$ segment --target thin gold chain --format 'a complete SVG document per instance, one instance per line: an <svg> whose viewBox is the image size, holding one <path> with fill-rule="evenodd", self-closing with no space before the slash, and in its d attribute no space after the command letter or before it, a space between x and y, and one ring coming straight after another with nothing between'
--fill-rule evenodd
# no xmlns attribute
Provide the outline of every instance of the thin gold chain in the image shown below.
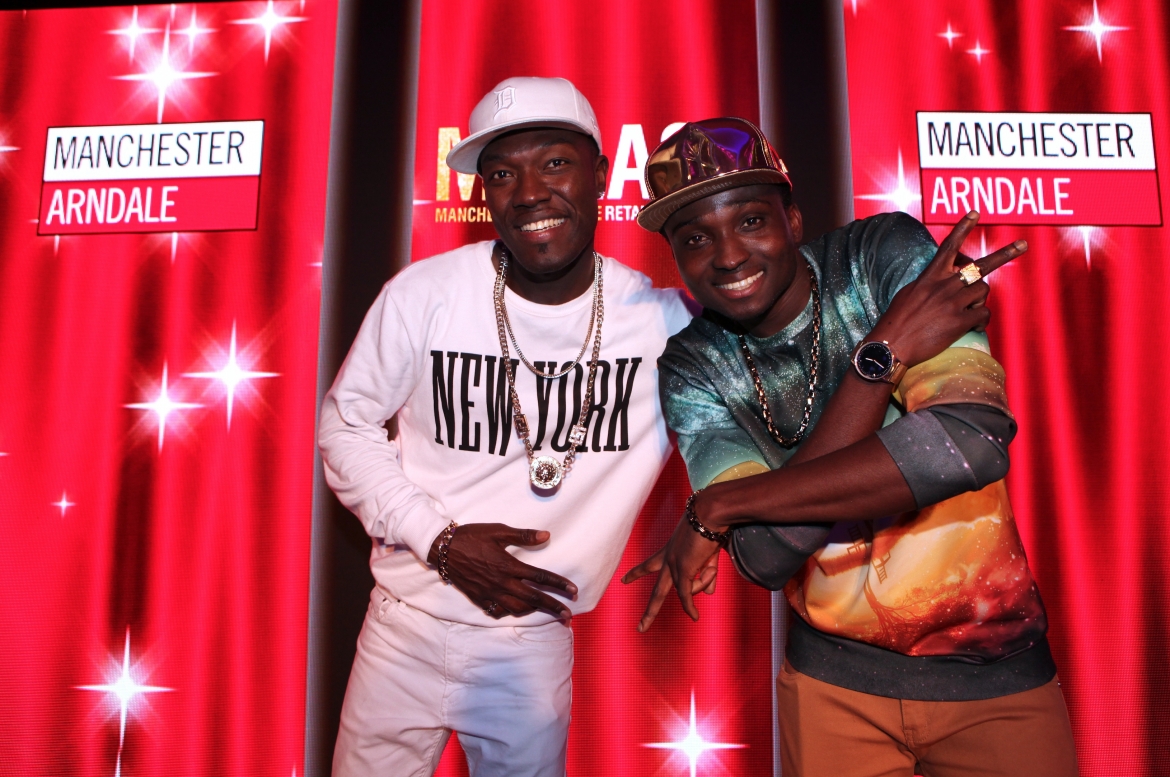
<svg viewBox="0 0 1170 777"><path fill-rule="evenodd" d="M739 343L754 384L767 429L772 438L784 448L792 448L803 440L809 424L815 396L818 371L821 329L821 306L818 281L812 267L808 265L813 301L813 340L811 350L810 377L803 418L797 432L791 437L784 436L775 426L770 410L765 391L745 336L739 334Z"/></svg>
<svg viewBox="0 0 1170 777"><path fill-rule="evenodd" d="M562 465L561 479L571 470L578 446L584 441L587 417L592 404L593 388L599 359L604 311L601 256L594 251L595 269L594 296L590 327L594 336L587 383L577 423L569 433L569 447ZM494 299L499 339L509 387L515 426L524 444L530 465L534 457L534 450L530 440L528 423L521 409L520 401L515 386L515 376L508 348L509 330L505 298L506 277L508 258L506 251L501 257L495 285ZM579 363L580 355L568 368L560 373L545 374L530 367L537 375L549 379L565 375Z"/></svg>
<svg viewBox="0 0 1170 777"><path fill-rule="evenodd" d="M501 304L500 308L503 312L504 327L515 351L521 362L532 372L541 378L555 379L567 374L578 365L588 346L593 331L597 313L597 303L601 282L601 264L599 255L594 251L595 263L595 270L593 284L594 305L585 337L577 357L560 371L547 373L536 368L524 355L513 333L506 307ZM504 248L500 261L501 269L509 259L509 252Z"/></svg>

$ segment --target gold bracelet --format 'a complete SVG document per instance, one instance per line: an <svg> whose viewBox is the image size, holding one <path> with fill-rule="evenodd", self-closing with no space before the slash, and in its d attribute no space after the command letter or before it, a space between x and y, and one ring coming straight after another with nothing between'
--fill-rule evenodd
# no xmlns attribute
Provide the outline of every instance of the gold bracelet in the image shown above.
<svg viewBox="0 0 1170 777"><path fill-rule="evenodd" d="M442 580L447 584L452 584L447 567L449 547L458 524L452 520L439 536L439 541L437 549L437 571Z"/></svg>
<svg viewBox="0 0 1170 777"><path fill-rule="evenodd" d="M706 539L722 545L726 544L730 538L731 533L730 529L723 532L716 532L709 529L700 522L695 513L693 507L695 501L700 491L695 491L689 496L684 510L684 514L692 528L696 532Z"/></svg>

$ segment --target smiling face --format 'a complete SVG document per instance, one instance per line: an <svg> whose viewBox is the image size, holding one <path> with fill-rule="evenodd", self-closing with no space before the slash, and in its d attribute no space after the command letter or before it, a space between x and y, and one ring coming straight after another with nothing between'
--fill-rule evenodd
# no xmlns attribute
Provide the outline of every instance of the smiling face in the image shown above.
<svg viewBox="0 0 1170 777"><path fill-rule="evenodd" d="M559 278L571 273L582 256L591 255L597 219L597 198L604 189L608 160L599 154L593 141L585 135L567 130L550 128L525 130L502 136L486 146L480 158L480 172L484 182L485 196L496 230L525 275L534 281ZM592 263L586 262L586 276L592 278Z"/></svg>
<svg viewBox="0 0 1170 777"><path fill-rule="evenodd" d="M714 194L683 207L666 222L663 232L669 242L683 280L695 299L706 308L734 321L758 336L767 336L781 329L801 312L807 303L809 288L807 277L797 270L803 265L796 250L802 235L802 217L796 205L784 205L784 191L777 185L752 185L734 188Z"/></svg>

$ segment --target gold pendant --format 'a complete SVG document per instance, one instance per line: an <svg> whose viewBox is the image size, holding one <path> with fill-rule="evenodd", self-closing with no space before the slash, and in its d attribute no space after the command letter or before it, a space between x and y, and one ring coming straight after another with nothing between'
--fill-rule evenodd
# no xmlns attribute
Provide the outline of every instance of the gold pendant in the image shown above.
<svg viewBox="0 0 1170 777"><path fill-rule="evenodd" d="M530 467L530 478L533 485L540 489L547 490L555 488L561 481L563 469L561 464L550 456L541 456L532 460Z"/></svg>

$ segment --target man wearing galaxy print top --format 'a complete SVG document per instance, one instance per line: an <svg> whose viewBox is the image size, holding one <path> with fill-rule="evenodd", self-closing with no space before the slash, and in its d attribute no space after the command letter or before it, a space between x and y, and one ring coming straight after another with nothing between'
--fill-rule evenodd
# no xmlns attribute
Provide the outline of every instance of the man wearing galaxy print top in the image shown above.
<svg viewBox="0 0 1170 777"><path fill-rule="evenodd" d="M451 732L457 731L473 777L561 777L565 774L574 640L567 619L595 607L615 570L637 514L673 448L660 409L655 362L667 340L691 319L681 290L654 289L647 277L593 250L598 198L605 189L607 164L593 111L575 86L561 78L509 78L485 96L470 115L471 134L446 157L450 169L480 174L498 240L473 244L409 265L387 284L371 309L322 408L318 437L327 479L341 501L358 515L373 540L371 567L376 582L346 694L334 758L333 775L425 775L433 773ZM398 436L389 441L383 424L397 414Z"/></svg>
<svg viewBox="0 0 1170 777"><path fill-rule="evenodd" d="M624 580L660 573L639 629L648 628L673 585L690 617L699 618L692 595L713 586L719 549L726 545L739 570L755 583L784 592L795 614L777 687L782 765L784 777L835 777L1001 775L1068 777L1077 771L1068 717L1047 640L1045 611L1027 563L1003 482L1015 424L1006 402L1003 368L992 358L982 329L987 322L985 275L1027 249L1021 240L974 263L958 252L979 214L964 218L941 245L913 218L896 212L856 221L798 249L803 224L785 167L756 126L739 119L714 119L685 125L650 156L645 176L653 197L637 221L668 240L684 281L705 312L671 340L659 361L664 409L696 491L666 548L628 573Z"/></svg>

